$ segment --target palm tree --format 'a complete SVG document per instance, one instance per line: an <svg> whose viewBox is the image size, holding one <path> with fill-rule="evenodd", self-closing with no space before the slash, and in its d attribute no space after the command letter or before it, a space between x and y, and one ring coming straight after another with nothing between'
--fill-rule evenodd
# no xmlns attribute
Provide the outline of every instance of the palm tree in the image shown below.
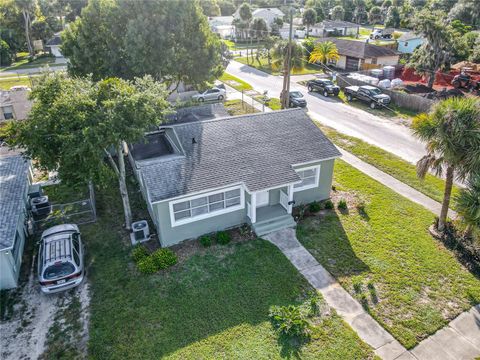
<svg viewBox="0 0 480 360"><path fill-rule="evenodd" d="M429 170L433 170L437 175L441 176L445 169L445 186L443 202L438 224L438 231L444 231L453 183L455 175L460 181L468 178L471 174L480 172L480 100L473 98L451 98L436 104L429 114L421 114L414 118L412 126L414 135L426 143L427 154L417 162L417 175L423 179Z"/></svg>
<svg viewBox="0 0 480 360"><path fill-rule="evenodd" d="M315 45L314 49L311 53L309 57L309 63L313 63L320 62L324 64L331 60L338 60L340 57L338 53L338 49L334 43L330 41L326 41L324 42L320 42Z"/></svg>
<svg viewBox="0 0 480 360"><path fill-rule="evenodd" d="M308 38L310 30L310 26L311 26L315 25L317 17L317 14L315 10L311 8L309 8L304 11L302 18L303 25L307 26L306 27L306 37Z"/></svg>
<svg viewBox="0 0 480 360"><path fill-rule="evenodd" d="M252 18L252 11L250 6L248 3L244 3L240 6L239 10L240 22L241 20L243 31L243 36L245 39L245 35L246 33L247 42L248 44L248 32ZM248 57L248 45L246 50L247 54L247 63L249 62ZM245 30L247 30L246 32L245 34Z"/></svg>
<svg viewBox="0 0 480 360"><path fill-rule="evenodd" d="M260 57L259 59L260 53L260 48L259 41L265 39L268 35L268 28L266 22L263 18L255 18L252 23L251 28L251 36L256 38L255 39L257 40L256 59L260 67L261 66ZM253 59L252 62L253 64Z"/></svg>
<svg viewBox="0 0 480 360"><path fill-rule="evenodd" d="M284 68L284 60L288 50L288 41L282 40L277 42L273 48L271 56L272 56L272 69L277 70ZM305 65L304 56L304 49L300 44L296 43L292 43L291 62L291 70L294 72L299 72L304 69Z"/></svg>
<svg viewBox="0 0 480 360"><path fill-rule="evenodd" d="M462 223L465 225L465 237L472 237L474 230L480 231L480 173L477 173L470 176L466 184L466 188L462 189L456 198L457 206L457 210L461 218Z"/></svg>

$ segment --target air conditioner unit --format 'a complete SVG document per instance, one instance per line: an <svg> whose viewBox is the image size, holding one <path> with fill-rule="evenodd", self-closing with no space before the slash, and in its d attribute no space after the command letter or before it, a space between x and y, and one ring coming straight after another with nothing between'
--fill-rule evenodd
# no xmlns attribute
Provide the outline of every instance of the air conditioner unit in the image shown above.
<svg viewBox="0 0 480 360"><path fill-rule="evenodd" d="M31 212L32 210L33 215L39 216L44 215L48 215L52 212L52 207L49 201L48 196L38 196L40 197L35 197L30 200Z"/></svg>
<svg viewBox="0 0 480 360"><path fill-rule="evenodd" d="M146 220L143 220L132 223L132 231L130 235L131 239L132 245L143 242L147 241L150 239L150 235L148 223Z"/></svg>

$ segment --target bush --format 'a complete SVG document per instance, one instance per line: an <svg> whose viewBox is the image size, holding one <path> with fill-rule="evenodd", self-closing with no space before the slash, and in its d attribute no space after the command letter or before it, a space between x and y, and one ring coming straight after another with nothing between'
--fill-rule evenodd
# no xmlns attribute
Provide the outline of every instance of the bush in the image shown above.
<svg viewBox="0 0 480 360"><path fill-rule="evenodd" d="M152 274L158 271L158 269L154 261L154 260L153 256L149 256L144 258L137 263L138 270L142 273L147 274Z"/></svg>
<svg viewBox="0 0 480 360"><path fill-rule="evenodd" d="M338 203L337 208L340 210L347 210L348 208L347 203L345 199L341 199Z"/></svg>
<svg viewBox="0 0 480 360"><path fill-rule="evenodd" d="M293 305L287 306L272 306L270 309L269 316L276 330L280 333L287 336L296 337L303 337L308 336L310 329L310 325L306 318L305 314L302 314L301 307Z"/></svg>
<svg viewBox="0 0 480 360"><path fill-rule="evenodd" d="M148 251L144 246L140 245L139 245L133 248L131 255L136 264L137 263L149 256L149 252Z"/></svg>
<svg viewBox="0 0 480 360"><path fill-rule="evenodd" d="M329 199L330 200L326 200L324 204L325 209L330 210L331 210L335 207L334 206L333 202Z"/></svg>
<svg viewBox="0 0 480 360"><path fill-rule="evenodd" d="M177 257L175 253L171 250L166 248L162 249L159 249L152 253L150 257L152 258L157 270L161 269L165 269L176 264L177 262Z"/></svg>
<svg viewBox="0 0 480 360"><path fill-rule="evenodd" d="M231 240L231 238L229 234L227 232L221 231L222 232L218 232L216 236L216 239L219 244L224 245L228 244Z"/></svg>
<svg viewBox="0 0 480 360"><path fill-rule="evenodd" d="M199 241L204 247L208 247L212 245L212 238L210 236L206 235L200 237Z"/></svg>
<svg viewBox="0 0 480 360"><path fill-rule="evenodd" d="M313 202L309 205L309 211L313 213L315 213L321 210L322 209L321 204L315 201Z"/></svg>

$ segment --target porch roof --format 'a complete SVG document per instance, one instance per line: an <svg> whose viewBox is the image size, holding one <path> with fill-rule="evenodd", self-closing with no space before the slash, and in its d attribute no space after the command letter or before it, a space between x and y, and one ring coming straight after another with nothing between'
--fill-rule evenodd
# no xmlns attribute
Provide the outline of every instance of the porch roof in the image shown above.
<svg viewBox="0 0 480 360"><path fill-rule="evenodd" d="M323 160L340 156L339 152L302 109L291 109L282 111L254 114L181 124L171 126L177 135L185 156L163 159L145 164L138 163L147 190L153 202L240 183L244 184L248 190L254 192L300 181L299 177L295 171L293 165Z"/></svg>

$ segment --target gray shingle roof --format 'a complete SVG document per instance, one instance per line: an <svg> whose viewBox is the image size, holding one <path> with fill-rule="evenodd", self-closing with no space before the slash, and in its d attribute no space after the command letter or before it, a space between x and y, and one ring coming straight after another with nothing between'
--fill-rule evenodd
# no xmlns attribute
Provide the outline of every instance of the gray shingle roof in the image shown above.
<svg viewBox="0 0 480 360"><path fill-rule="evenodd" d="M327 28L338 28L342 27L353 28L358 28L360 25L350 22L338 20L325 20L321 22L314 25L314 27Z"/></svg>
<svg viewBox="0 0 480 360"><path fill-rule="evenodd" d="M152 201L159 201L191 193L244 182L249 191L257 191L299 181L299 177L293 169L292 165L341 156L335 147L312 121L302 109L289 110L233 117L175 125L173 127L185 152L185 156L170 157L165 160L159 158L156 162L139 163L146 187Z"/></svg>
<svg viewBox="0 0 480 360"><path fill-rule="evenodd" d="M324 38L317 41L320 42L324 42L328 41L333 42L336 46L339 54L346 56L359 58L363 59L368 58L376 58L386 56L392 56L399 55L400 53L390 48L383 46L379 46L360 41L342 39L334 38Z"/></svg>
<svg viewBox="0 0 480 360"><path fill-rule="evenodd" d="M13 245L18 219L25 205L23 200L27 191L28 164L20 155L16 154L8 153L2 150L0 153L0 250L9 248Z"/></svg>

